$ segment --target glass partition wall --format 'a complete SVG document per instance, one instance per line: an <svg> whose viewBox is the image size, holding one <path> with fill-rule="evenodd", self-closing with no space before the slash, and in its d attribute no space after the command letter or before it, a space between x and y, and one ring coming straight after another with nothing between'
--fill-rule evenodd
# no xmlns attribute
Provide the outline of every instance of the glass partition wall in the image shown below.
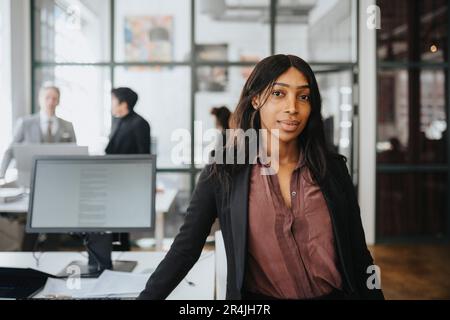
<svg viewBox="0 0 450 320"><path fill-rule="evenodd" d="M61 88L61 105L58 111L59 116L73 122L80 144L88 145L92 153L101 153L107 143L111 124L110 107L110 91L113 87L128 86L140 94L136 110L149 121L152 128L152 151L158 155L157 171L159 183L167 186L176 185L180 190L176 203L181 213L185 208L196 181L197 174L203 168L201 151L205 144L202 133L215 126L210 112L211 108L226 105L232 112L238 101L241 89L256 63L266 56L277 53L295 54L309 61L316 73L322 95L327 138L337 151L348 157L348 164L357 182L357 166L355 138L358 106L355 93L357 77L357 0L173 0L168 1L138 0L30 0L32 11L32 28L33 112L38 110L37 96L39 87L46 82L53 82ZM175 162L172 155L174 147L181 143L185 152ZM188 133L188 138L181 141L174 132Z"/></svg>
<svg viewBox="0 0 450 320"><path fill-rule="evenodd" d="M448 137L449 91L449 17L449 0L398 0L394 1L380 0L377 3L382 13L381 28L377 33L378 82L377 148L377 242L410 241L448 241L450 237L449 189L448 184L450 146Z"/></svg>

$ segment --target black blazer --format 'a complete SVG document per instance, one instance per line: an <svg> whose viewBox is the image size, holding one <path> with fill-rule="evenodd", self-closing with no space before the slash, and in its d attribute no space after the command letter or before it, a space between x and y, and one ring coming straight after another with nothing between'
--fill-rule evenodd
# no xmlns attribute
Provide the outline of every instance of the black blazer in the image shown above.
<svg viewBox="0 0 450 320"><path fill-rule="evenodd" d="M247 165L232 177L229 192L225 189L224 184L218 182L215 175L210 175L211 166L207 166L202 172L191 200L185 222L166 256L147 282L145 290L141 293L138 299L165 299L185 276L198 259L215 218L219 217L227 258L227 299L240 299L243 288L247 254L247 230L249 187L251 165ZM343 288L346 298L353 299L384 299L381 289L369 290L365 284L370 274L366 273L367 267L373 264L373 260L367 248L355 191L343 157L334 155L329 162L327 179L320 186L328 206L331 218L339 262L338 266L343 280Z"/></svg>
<svg viewBox="0 0 450 320"><path fill-rule="evenodd" d="M106 154L151 154L150 145L150 125L146 120L133 111L124 117L118 120L117 128L113 131L108 144L105 150Z"/></svg>

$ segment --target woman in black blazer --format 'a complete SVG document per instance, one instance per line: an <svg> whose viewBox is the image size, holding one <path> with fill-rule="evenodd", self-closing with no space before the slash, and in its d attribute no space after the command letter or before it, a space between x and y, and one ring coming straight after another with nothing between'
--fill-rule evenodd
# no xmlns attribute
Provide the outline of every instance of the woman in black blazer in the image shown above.
<svg viewBox="0 0 450 320"><path fill-rule="evenodd" d="M373 260L367 248L355 191L345 163L345 158L328 151L325 139L321 111L321 99L316 79L309 65L300 58L290 55L274 55L258 63L244 86L239 103L233 116L233 125L244 132L263 129L270 134L254 139L237 139L238 131L234 131L229 137L226 147L215 152L224 158L217 158L202 171L191 200L185 222L166 256L147 282L145 290L140 294L139 299L165 299L186 275L199 258L207 236L215 219L219 219L224 240L227 259L227 299L270 298L287 298L283 294L266 295L260 292L248 292L246 286L254 284L248 278L249 257L255 258L249 246L249 227L258 229L258 220L249 223L249 201L251 193L252 170L261 157L251 157L252 144L256 141L258 155L265 151L271 160L267 167L275 168L282 196L288 209L290 205L290 194L296 195L295 185L289 183L296 163L301 159L326 203L327 220L331 221L330 234L334 244L335 266L330 266L339 279L339 287L333 289L333 294L307 298L372 299L383 299L382 290L371 281ZM268 238L262 236L254 243L264 252L264 243ZM271 282L270 276L263 273L254 278ZM234 151L231 163L224 161L229 151ZM312 261L313 270L315 262L323 268L323 263L315 257ZM244 152L245 161L238 161L239 152ZM304 283L295 283L295 288L303 290ZM307 258L308 250L300 254L301 259ZM275 213L267 209L266 215ZM285 286L293 285L286 280ZM310 271L305 268L305 275ZM286 268L287 273L293 271ZM271 143L275 140L278 144Z"/></svg>

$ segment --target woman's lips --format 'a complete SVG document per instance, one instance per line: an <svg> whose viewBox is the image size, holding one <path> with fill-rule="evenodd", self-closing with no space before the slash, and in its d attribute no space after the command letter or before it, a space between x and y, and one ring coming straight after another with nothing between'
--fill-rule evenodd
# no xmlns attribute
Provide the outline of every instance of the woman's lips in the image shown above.
<svg viewBox="0 0 450 320"><path fill-rule="evenodd" d="M295 120L279 120L281 121L277 121L280 125L281 129L288 132L292 132L297 130L300 124L300 122Z"/></svg>

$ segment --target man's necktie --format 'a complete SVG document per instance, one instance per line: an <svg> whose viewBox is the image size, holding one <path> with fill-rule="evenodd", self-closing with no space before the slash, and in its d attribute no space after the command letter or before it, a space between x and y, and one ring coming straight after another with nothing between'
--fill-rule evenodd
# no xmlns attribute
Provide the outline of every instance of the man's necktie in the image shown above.
<svg viewBox="0 0 450 320"><path fill-rule="evenodd" d="M49 119L48 122L46 138L46 142L51 143L55 142L54 141L54 138L52 134L52 120Z"/></svg>

